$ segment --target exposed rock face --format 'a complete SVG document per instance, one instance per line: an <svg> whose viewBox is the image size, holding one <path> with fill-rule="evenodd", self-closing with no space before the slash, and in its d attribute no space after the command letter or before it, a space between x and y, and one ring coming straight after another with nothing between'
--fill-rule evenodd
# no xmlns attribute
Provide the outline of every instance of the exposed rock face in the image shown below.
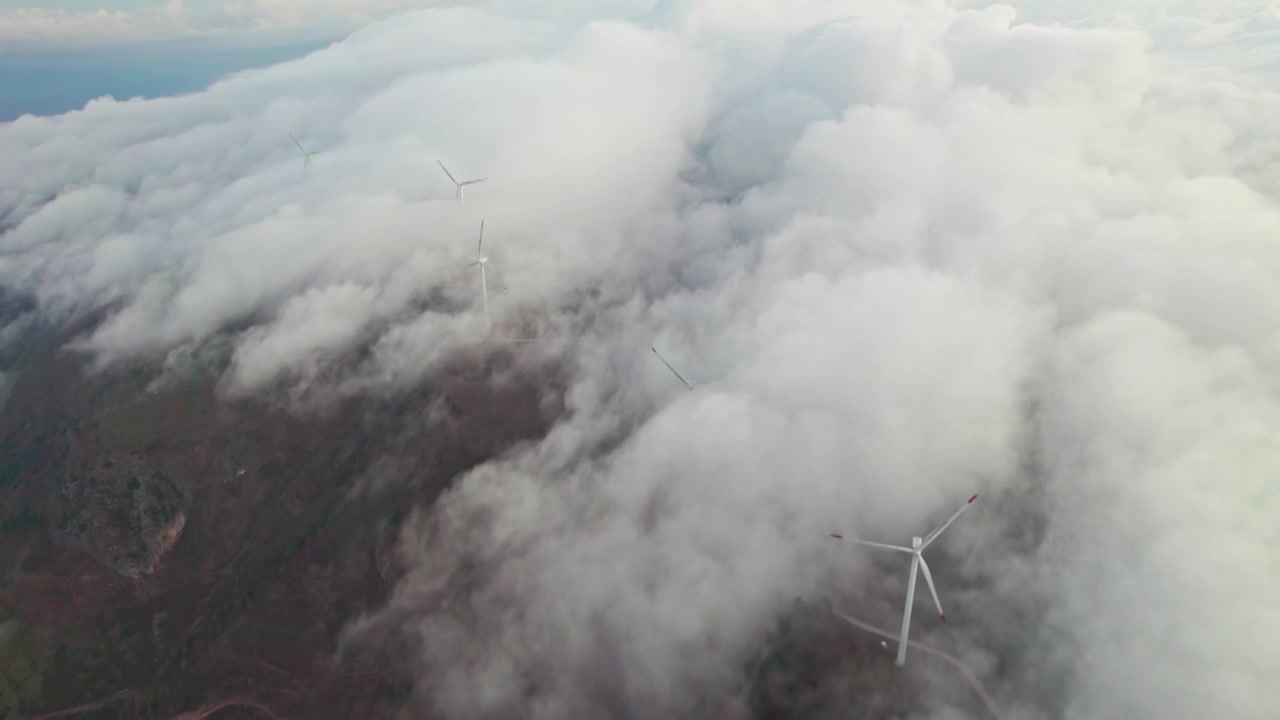
<svg viewBox="0 0 1280 720"><path fill-rule="evenodd" d="M133 578L154 572L167 552L173 547L185 524L189 499L167 475L131 458L118 458L107 449L85 453L82 443L73 442L73 461L61 479L60 488L66 507L56 528L67 542L86 551L120 574Z"/></svg>

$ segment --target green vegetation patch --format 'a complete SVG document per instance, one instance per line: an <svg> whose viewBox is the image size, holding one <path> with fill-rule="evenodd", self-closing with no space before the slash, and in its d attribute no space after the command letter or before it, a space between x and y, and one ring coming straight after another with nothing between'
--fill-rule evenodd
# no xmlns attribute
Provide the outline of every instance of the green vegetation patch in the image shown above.
<svg viewBox="0 0 1280 720"><path fill-rule="evenodd" d="M39 706L44 688L50 657L39 645L33 635L14 620L0 623L0 706L6 717L19 717Z"/></svg>

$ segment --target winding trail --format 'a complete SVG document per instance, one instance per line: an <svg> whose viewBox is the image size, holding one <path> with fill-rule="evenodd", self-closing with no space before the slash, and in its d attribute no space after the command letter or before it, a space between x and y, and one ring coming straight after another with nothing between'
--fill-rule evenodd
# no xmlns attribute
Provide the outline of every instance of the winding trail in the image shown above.
<svg viewBox="0 0 1280 720"><path fill-rule="evenodd" d="M958 658L942 651L915 641L908 639L908 646L939 658L953 666L966 680L974 691L983 702L987 709L996 720L1003 719L993 700L976 676L971 673L961 662ZM899 636L833 609L832 612L838 617L854 626L866 631L889 639L897 643Z"/></svg>
<svg viewBox="0 0 1280 720"><path fill-rule="evenodd" d="M205 705L195 710L185 712L175 716L170 720L202 720L229 707L243 707L250 708L264 715L272 720L278 720L278 716L269 708L254 700L246 698L232 698Z"/></svg>
<svg viewBox="0 0 1280 720"><path fill-rule="evenodd" d="M121 690L95 702L91 702L60 710L29 717L28 720L51 720L55 718L64 718L109 707L122 701L130 701L135 710L140 703L141 695L131 690Z"/></svg>

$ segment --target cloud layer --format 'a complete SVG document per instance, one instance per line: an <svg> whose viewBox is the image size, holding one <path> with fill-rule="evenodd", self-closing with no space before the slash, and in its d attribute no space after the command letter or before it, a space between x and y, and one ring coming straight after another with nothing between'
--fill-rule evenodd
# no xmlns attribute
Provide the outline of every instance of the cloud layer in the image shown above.
<svg viewBox="0 0 1280 720"><path fill-rule="evenodd" d="M418 640L419 701L450 717L674 716L704 697L739 693L741 663L793 596L831 597L853 614L893 622L906 573L872 555L828 544L830 530L898 543L923 532L974 491L985 499L936 546L933 563L954 627L918 621L914 634L969 659L1008 706L1034 717L1264 718L1280 704L1271 674L1280 663L1280 571L1274 555L1280 506L1280 213L1275 134L1248 111L1276 107L1277 95L1248 76L1206 72L1135 29L1020 23L1010 6L960 10L940 2L669 0L648 12L637 3L424 10L371 26L310 57L231 78L198 95L142 102L94 101L84 111L0 125L0 153L13 180L0 187L0 283L34 296L45 319L110 308L108 319L76 345L102 365L200 348L228 347L224 391L386 392L421 379L478 341L484 326L470 261L483 217L497 336L543 338L516 351L525 362L556 362L570 378L565 415L542 443L477 468L407 528L401 549L408 571L386 613L352 627L353 639L383 627ZM490 177L458 204L435 159L459 175ZM688 393L646 349L653 344L699 386ZM305 168L287 133L321 153Z"/></svg>

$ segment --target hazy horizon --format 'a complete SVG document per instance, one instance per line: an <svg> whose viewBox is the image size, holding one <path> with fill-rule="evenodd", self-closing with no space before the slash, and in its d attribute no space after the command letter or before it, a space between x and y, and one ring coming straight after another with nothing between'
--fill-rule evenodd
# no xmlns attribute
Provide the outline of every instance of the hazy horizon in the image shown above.
<svg viewBox="0 0 1280 720"><path fill-rule="evenodd" d="M84 48L16 51L0 49L0 122L10 121L26 113L43 116L54 115L81 109L91 100L106 96L122 101L137 97L146 98L168 97L201 91L223 77L240 71L271 66L319 50L340 38L312 40L267 47L223 47L215 43L164 41Z"/></svg>

